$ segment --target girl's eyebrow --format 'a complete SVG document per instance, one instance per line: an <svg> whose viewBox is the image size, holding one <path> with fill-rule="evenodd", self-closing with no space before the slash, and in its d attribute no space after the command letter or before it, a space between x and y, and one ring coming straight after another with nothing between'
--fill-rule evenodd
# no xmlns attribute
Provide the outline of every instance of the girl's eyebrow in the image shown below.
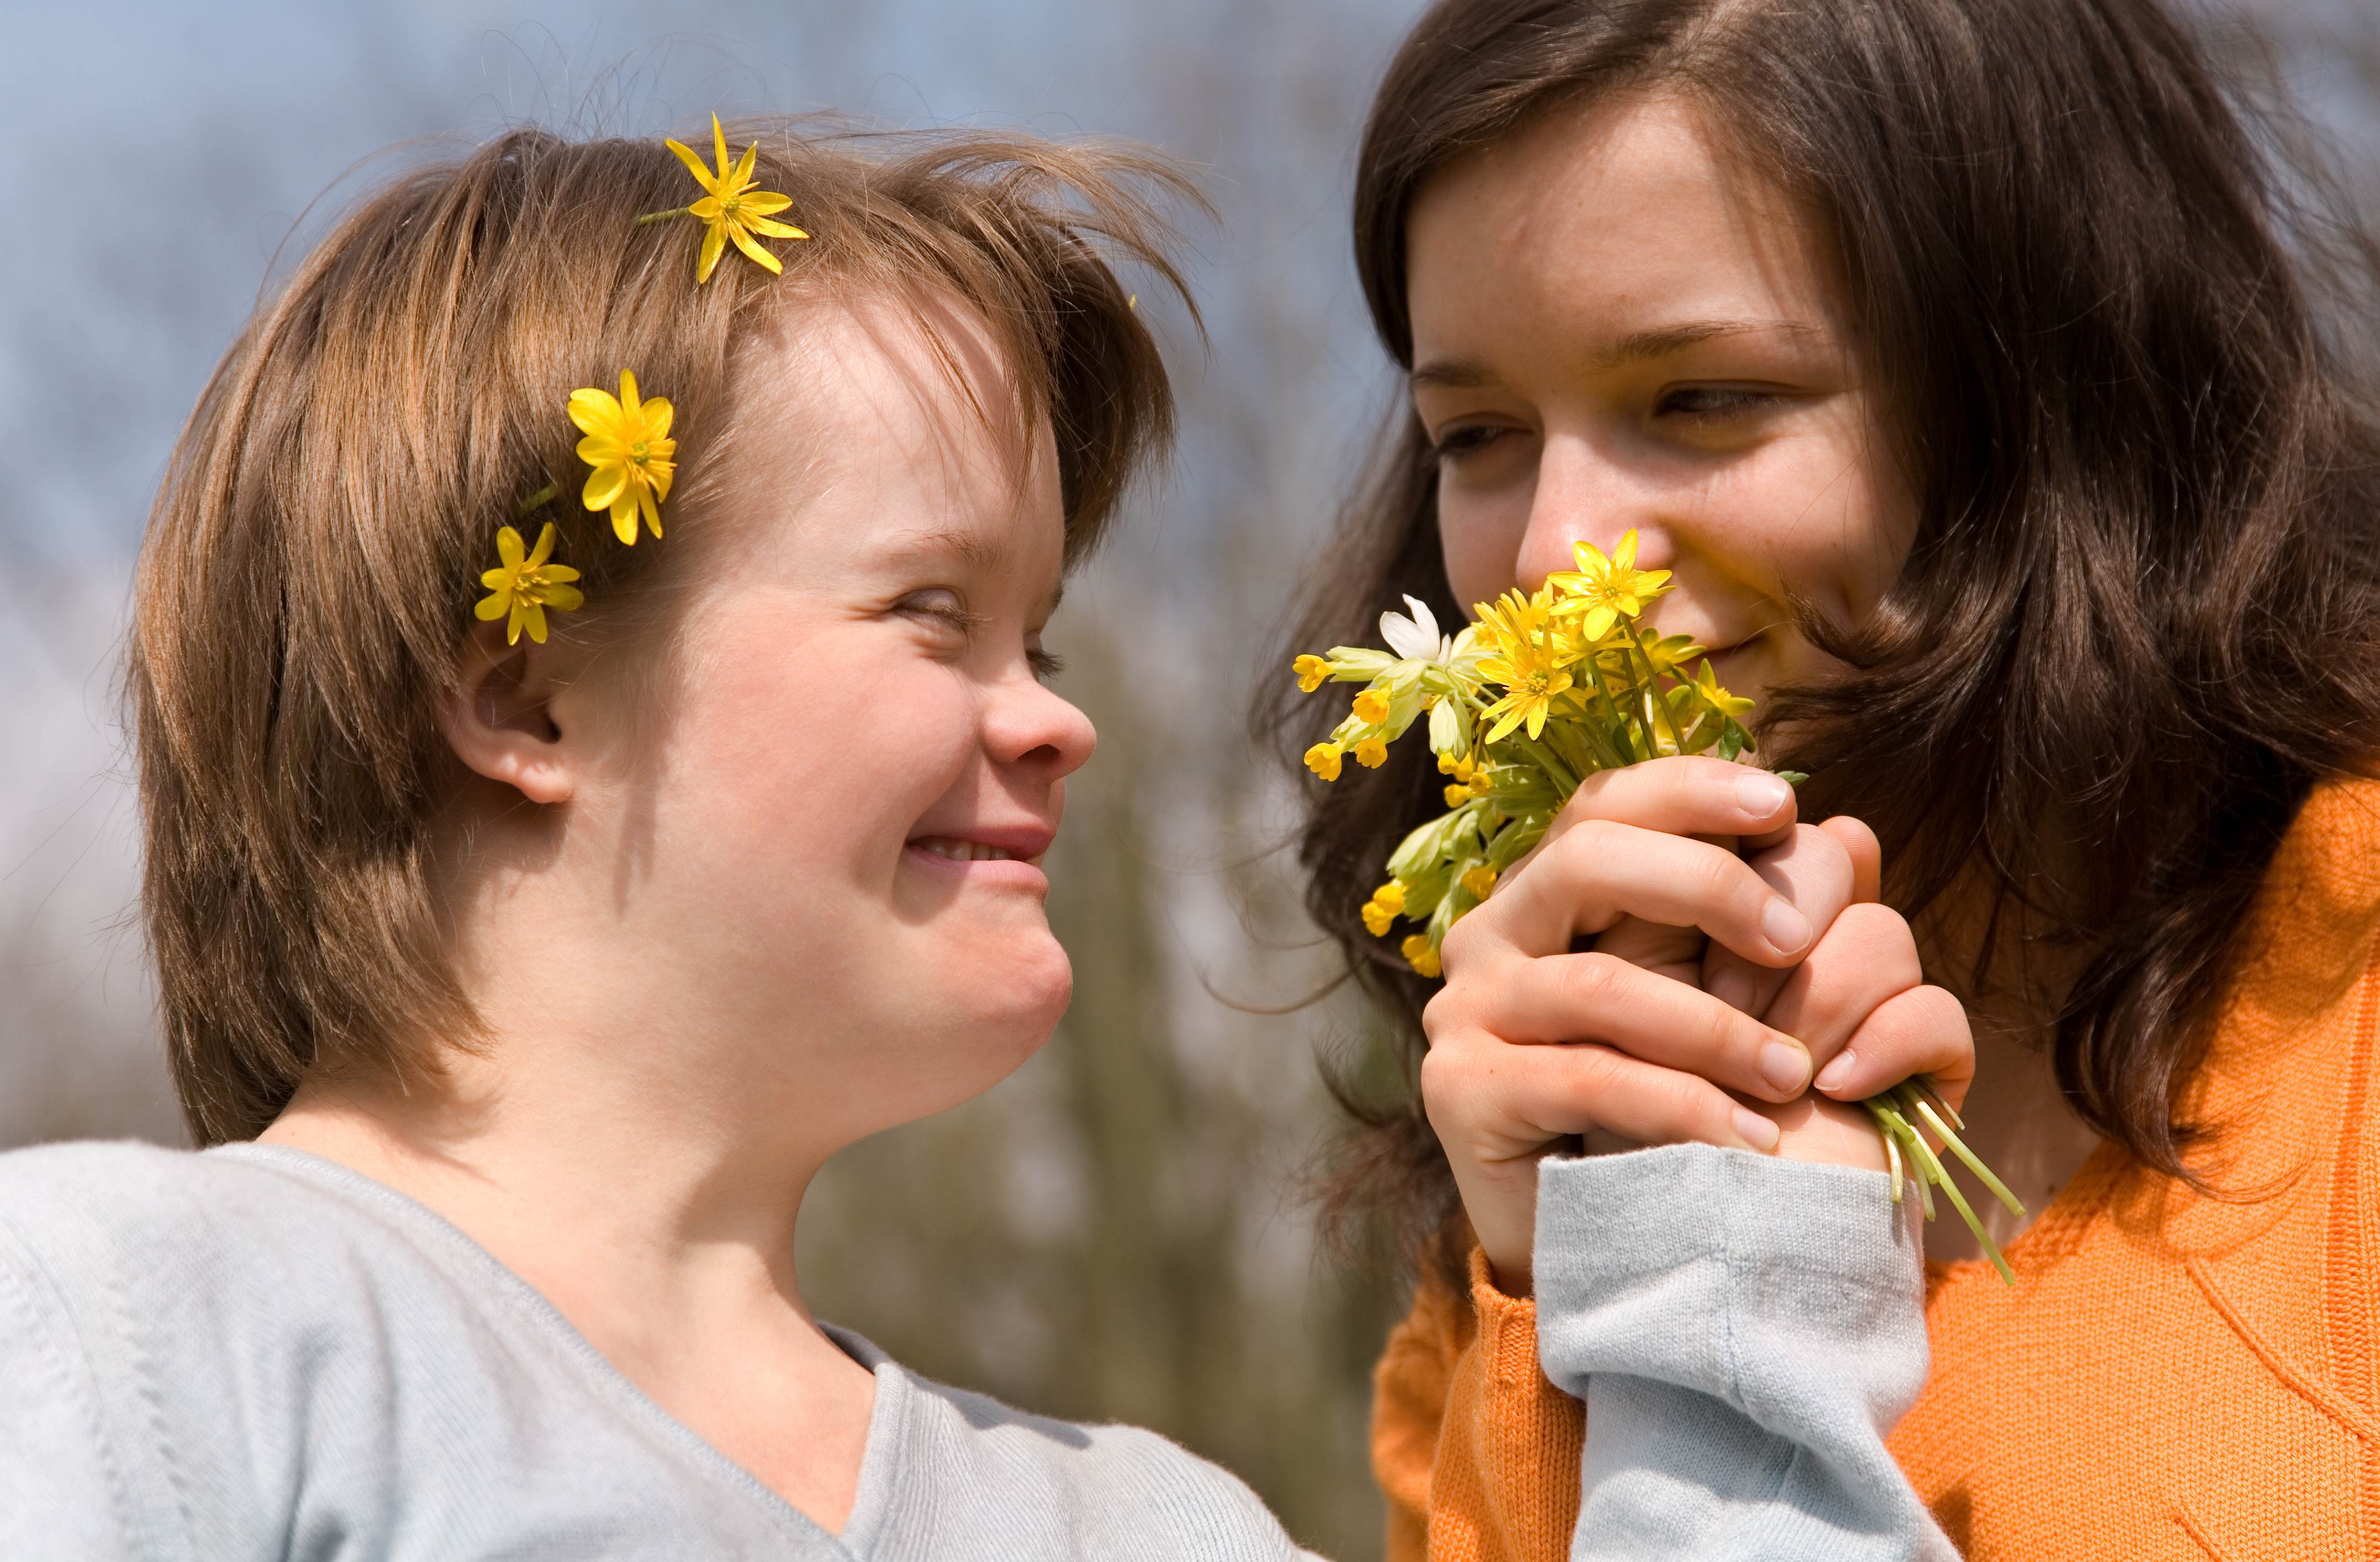
<svg viewBox="0 0 2380 1562"><path fill-rule="evenodd" d="M1597 369L1607 369L1656 360L1706 342L1730 335L1766 333L1816 339L1826 334L1813 326L1787 319L1713 320L1685 321L1633 333L1587 360ZM1414 369L1409 377L1409 388L1475 389L1498 383L1500 377L1484 364L1466 358L1450 357L1431 360Z"/></svg>
<svg viewBox="0 0 2380 1562"><path fill-rule="evenodd" d="M887 539L887 554L896 562L932 557L953 557L978 573L1000 574L1009 563L1009 551L1002 542L964 528L942 528L899 533Z"/></svg>
<svg viewBox="0 0 2380 1562"><path fill-rule="evenodd" d="M1682 322L1633 333L1591 360L1599 368L1614 368L1651 361L1717 338L1756 333L1770 333L1812 338L1823 334L1813 327L1791 320L1770 319L1767 320L1710 320Z"/></svg>

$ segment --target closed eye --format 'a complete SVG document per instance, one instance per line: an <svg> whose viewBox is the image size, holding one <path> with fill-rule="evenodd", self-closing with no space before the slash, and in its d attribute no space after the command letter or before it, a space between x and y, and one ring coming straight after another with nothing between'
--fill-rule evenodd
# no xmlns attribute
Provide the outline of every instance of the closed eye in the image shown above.
<svg viewBox="0 0 2380 1562"><path fill-rule="evenodd" d="M894 611L932 624L962 640L971 638L975 632L989 623L987 619L967 610L956 593L947 588L937 587L908 594L894 604Z"/></svg>
<svg viewBox="0 0 2380 1562"><path fill-rule="evenodd" d="M1063 659L1057 655L1037 648L1027 649L1028 662L1038 679L1045 683L1062 673L1065 666Z"/></svg>
<svg viewBox="0 0 2380 1562"><path fill-rule="evenodd" d="M1446 430L1435 440L1431 452L1433 457L1440 461L1454 460L1483 451L1501 437L1517 431L1502 425L1468 425Z"/></svg>
<svg viewBox="0 0 2380 1562"><path fill-rule="evenodd" d="M1663 392L1656 406L1656 415L1702 421L1716 421L1766 411L1785 398L1772 393L1738 387L1681 386Z"/></svg>

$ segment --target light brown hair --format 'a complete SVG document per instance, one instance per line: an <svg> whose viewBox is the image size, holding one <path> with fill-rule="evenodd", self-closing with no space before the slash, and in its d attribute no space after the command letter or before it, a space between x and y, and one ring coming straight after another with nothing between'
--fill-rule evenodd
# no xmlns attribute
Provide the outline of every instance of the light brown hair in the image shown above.
<svg viewBox="0 0 2380 1562"><path fill-rule="evenodd" d="M930 296L959 297L989 322L1027 427L1046 418L1055 437L1071 565L1095 546L1137 467L1170 441L1173 406L1158 349L1101 251L1139 263L1181 293L1153 195L1196 199L1167 163L1139 151L983 134L857 137L780 123L734 127L733 146L758 140L757 184L789 195L808 241L774 241L782 279L730 251L707 285L693 280L700 222L637 222L702 193L660 139L573 142L525 128L366 197L250 324L215 371L176 449L140 554L128 678L146 839L143 903L176 1084L188 1130L200 1144L255 1136L317 1064L401 1072L434 1067L440 1043L468 1044L476 1023L444 956L430 838L457 769L434 723L502 526L558 527L557 559L581 570L589 604L554 631L586 636L653 581L670 542L622 547L577 498L586 473L564 406L576 387L617 388L622 369L674 406L684 478L727 426L730 360L774 310L866 292L905 301L931 338Z"/></svg>
<svg viewBox="0 0 2380 1562"><path fill-rule="evenodd" d="M2046 992L2056 1074L2076 1113L2156 1170L2190 1178L2175 1103L2235 966L2239 934L2276 847L2318 779L2370 771L2380 742L2380 430L2367 385L2313 307L2313 282L2370 291L2372 243L2349 212L2325 212L2266 157L2184 22L2157 0L1440 0L1416 24L1378 90L1361 151L1354 210L1356 261L1381 341L1410 369L1404 226L1415 193L1455 158L1500 144L1548 115L1651 90L1682 92L1706 113L1730 151L1803 205L1832 245L1864 351L1888 394L1903 468L1918 480L1921 525L1904 571L1866 624L1803 625L1851 670L1840 679L1777 692L1763 714L1791 737L1770 760L1810 771L1804 815L1848 811L1873 823L1886 845L1887 898L1916 920L1976 891L1985 913L1964 969L1932 973L1975 996L1996 980L1995 944L2031 943L2074 974ZM1404 1085L1361 1107L1367 1127L1339 1206L1387 1204L1415 1238L1447 1228L1457 1205L1411 1078L1429 983L1367 935L1355 917L1390 844L1441 806L1428 753L1418 744L1333 788L1308 783L1310 905L1397 1024ZM1406 591L1454 616L1437 531L1435 455L1409 409L1392 426L1371 487L1352 504L1295 644L1352 642ZM1269 719L1293 757L1329 714L1284 698Z"/></svg>

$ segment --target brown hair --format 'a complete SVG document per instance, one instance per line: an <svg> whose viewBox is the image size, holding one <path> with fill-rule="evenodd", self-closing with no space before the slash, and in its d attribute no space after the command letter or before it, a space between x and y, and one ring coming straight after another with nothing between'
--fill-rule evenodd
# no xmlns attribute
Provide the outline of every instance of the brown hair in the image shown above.
<svg viewBox="0 0 2380 1562"><path fill-rule="evenodd" d="M1454 157L1503 140L1541 115L1628 91L1674 91L1695 102L1730 151L1812 212L1834 256L1923 506L1904 573L1866 624L1806 625L1852 672L1821 685L1779 691L1763 715L1791 738L1779 759L1813 772L1804 811L1856 813L1887 846L1888 898L1913 918L1978 890L1988 911L1970 969L1947 975L1980 997L2012 938L2069 951L2076 975L2049 992L2057 1076L2082 1118L2162 1171L2189 1177L2174 1103L2230 972L2237 933L2278 841L2316 778L2367 769L2380 727L2380 439L2363 386L2318 329L2305 281L2368 278L2369 245L2351 223L2318 229L2261 155L2193 40L2152 0L1446 0L1419 21L1381 84L1363 142L1354 213L1358 266L1381 341L1410 369L1403 227L1415 193ZM1386 769L1308 791L1309 906L1399 1027L1404 1087L1371 1103L1342 1209L1379 1198L1403 1212L1409 1237L1442 1227L1454 1208L1444 1162L1411 1087L1427 983L1364 933L1354 914L1390 842L1439 807L1428 754L1401 745ZM1402 414L1294 633L1300 648L1364 639L1372 615L1407 591L1452 614L1435 521L1435 462L1411 412ZM1293 755L1329 718L1290 696L1265 714Z"/></svg>
<svg viewBox="0 0 2380 1562"><path fill-rule="evenodd" d="M576 498L585 472L564 406L575 387L616 388L623 367L674 406L682 461L719 440L732 357L771 312L820 295L879 291L907 302L930 333L927 295L957 296L993 330L1028 427L1046 416L1055 435L1071 564L1095 545L1136 468L1171 438L1172 401L1156 345L1096 245L1118 251L1181 291L1148 189L1196 199L1165 163L1135 151L979 135L875 138L814 133L784 123L738 127L735 143L759 140L758 184L788 194L808 242L781 241L782 280L730 252L706 285L694 283L698 221L637 222L700 193L660 140L566 141L525 128L368 196L251 323L213 374L176 450L142 548L129 674L147 844L143 900L177 1088L190 1132L202 1144L261 1132L316 1063L401 1072L435 1066L435 1040L468 1042L475 1021L445 963L429 843L431 823L454 784L454 763L432 722L502 525L557 525L559 558L582 570L589 605L556 631L578 635L656 575L669 545L621 548ZM558 494L524 518L518 508L550 484Z"/></svg>

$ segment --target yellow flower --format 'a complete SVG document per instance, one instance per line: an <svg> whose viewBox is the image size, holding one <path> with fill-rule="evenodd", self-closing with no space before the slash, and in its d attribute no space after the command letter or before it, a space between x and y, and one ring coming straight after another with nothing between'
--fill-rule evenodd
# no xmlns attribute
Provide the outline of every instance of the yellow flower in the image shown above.
<svg viewBox="0 0 2380 1562"><path fill-rule="evenodd" d="M1378 690L1367 688L1354 698L1353 712L1357 720L1368 724L1378 725L1386 722L1390 713L1390 702L1388 696Z"/></svg>
<svg viewBox="0 0 2380 1562"><path fill-rule="evenodd" d="M1380 885L1373 893L1372 902L1393 913L1402 911L1405 902L1405 887L1402 881L1393 878Z"/></svg>
<svg viewBox="0 0 2380 1562"><path fill-rule="evenodd" d="M663 535L657 504L667 496L674 474L674 440L667 438L674 416L671 403L660 396L640 402L633 373L624 369L618 399L599 389L583 388L572 391L567 410L574 424L585 434L576 452L591 468L581 497L589 511L608 510L614 531L624 544L637 541L638 515L656 538Z"/></svg>
<svg viewBox="0 0 2380 1562"><path fill-rule="evenodd" d="M1600 640L1618 617L1637 617L1645 601L1666 591L1670 571L1636 571L1637 533L1633 529L1626 533L1609 559L1589 542L1578 541L1572 546L1579 571L1552 574L1546 583L1563 598L1554 611L1564 616L1585 614L1581 629L1586 641Z"/></svg>
<svg viewBox="0 0 2380 1562"><path fill-rule="evenodd" d="M1368 769L1378 769L1384 763L1387 757L1387 745L1383 740L1375 737L1360 740L1353 749L1354 756L1359 764Z"/></svg>
<svg viewBox="0 0 2380 1562"><path fill-rule="evenodd" d="M1343 750L1337 743L1324 742L1312 746L1304 754L1304 763L1324 781L1335 781L1341 774Z"/></svg>
<svg viewBox="0 0 2380 1562"><path fill-rule="evenodd" d="M1497 643L1497 653L1481 660L1478 671L1482 679L1505 686L1506 694L1480 714L1494 723L1485 740L1493 744L1524 723L1532 741L1540 736L1554 697L1572 686L1572 674L1557 666L1565 649L1558 637L1548 635L1551 594L1543 589L1528 599L1512 590L1495 607L1482 605L1480 622Z"/></svg>
<svg viewBox="0 0 2380 1562"><path fill-rule="evenodd" d="M1696 693L1708 708L1723 716L1740 720L1755 708L1755 701L1731 695L1718 684L1711 664L1706 659L1700 665L1694 685Z"/></svg>
<svg viewBox="0 0 2380 1562"><path fill-rule="evenodd" d="M1329 661L1320 656L1306 654L1296 657L1293 666L1301 693L1315 692L1328 677L1330 670Z"/></svg>
<svg viewBox="0 0 2380 1562"><path fill-rule="evenodd" d="M1439 954L1430 947L1428 938L1424 935L1417 934L1408 937L1402 943L1401 951L1416 974L1427 978L1435 978L1441 975L1441 963Z"/></svg>
<svg viewBox="0 0 2380 1562"><path fill-rule="evenodd" d="M1361 916L1366 929L1375 937L1385 936L1397 913L1375 901L1367 902L1361 909Z"/></svg>
<svg viewBox="0 0 2380 1562"><path fill-rule="evenodd" d="M476 604L475 616L484 622L509 615L507 645L516 644L525 626L532 641L542 645L547 637L545 608L573 611L583 604L582 591L565 583L580 577L576 568L548 563L555 539L555 527L547 522L533 551L525 554L522 535L509 525L501 528L496 537L501 566L484 572L480 580L493 594Z"/></svg>
<svg viewBox="0 0 2380 1562"><path fill-rule="evenodd" d="M712 115L718 168L715 175L694 151L674 139L665 142L692 173L708 195L685 210L709 225L698 259L697 284L708 282L727 243L732 241L745 255L772 273L782 273L782 262L753 240L753 234L772 237L804 239L809 236L797 227L771 220L770 215L792 205L790 196L751 188L758 143L747 147L742 158L730 168L726 142L717 115Z"/></svg>
<svg viewBox="0 0 2380 1562"><path fill-rule="evenodd" d="M1497 870L1490 865L1482 864L1465 872L1460 881L1463 889L1469 891L1475 900L1486 901L1499 878Z"/></svg>
<svg viewBox="0 0 2380 1562"><path fill-rule="evenodd" d="M1463 784L1450 784L1444 788L1444 798L1449 808L1460 807L1469 802L1474 794L1469 786Z"/></svg>

